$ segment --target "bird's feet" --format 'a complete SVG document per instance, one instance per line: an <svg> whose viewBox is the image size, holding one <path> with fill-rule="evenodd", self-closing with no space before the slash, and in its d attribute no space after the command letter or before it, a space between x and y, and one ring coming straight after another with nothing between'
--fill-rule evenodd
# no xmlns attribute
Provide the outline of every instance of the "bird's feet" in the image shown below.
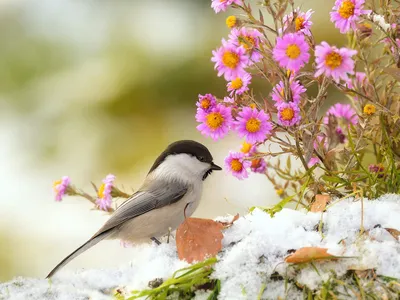
<svg viewBox="0 0 400 300"><path fill-rule="evenodd" d="M149 238L158 245L162 244L161 243L157 238L153 237Z"/></svg>

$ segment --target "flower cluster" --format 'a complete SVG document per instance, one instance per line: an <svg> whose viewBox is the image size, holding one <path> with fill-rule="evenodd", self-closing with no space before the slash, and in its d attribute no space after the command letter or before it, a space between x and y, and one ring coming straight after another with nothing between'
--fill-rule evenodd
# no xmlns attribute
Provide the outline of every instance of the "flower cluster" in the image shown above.
<svg viewBox="0 0 400 300"><path fill-rule="evenodd" d="M224 138L230 131L245 141L241 151L231 151L225 160L225 168L239 179L247 178L250 171L265 174L273 183L277 190L290 186L295 190L301 188L305 199L310 199L320 191L321 181L326 185L331 186L330 179L348 189L353 189L351 182L355 179L352 170L359 169L358 175L372 170L364 167L358 155L376 142L377 136L388 148L389 140L382 140L384 135L378 134L373 138L372 130L381 130L379 115L385 114L385 129L390 125L398 129L388 129L389 136L400 132L399 118L391 119L398 108L398 96L389 99L388 94L398 89L399 72L387 70L387 61L400 65L400 31L394 22L400 17L385 4L382 16L377 12L371 13L367 0L336 0L329 17L339 32L349 35L349 44L344 47L338 47L323 40L315 41L312 17L317 12L313 10L294 9L292 1L279 1L273 5L265 3L260 10L259 19L252 14L254 10L247 1L212 1L211 5L217 14L230 8L238 10L240 16L231 15L225 20L230 33L212 53L212 61L218 76L226 79L226 95L219 97L209 94L198 96L196 119L200 124L196 127L202 134L216 140ZM280 157L281 153L297 157L302 163L303 170L292 175L289 162L284 170L280 164L271 164L269 157ZM374 47L381 48L381 40L388 45L389 57L385 60L372 60L367 54ZM260 92L253 90L252 84L256 78L265 80L272 88L269 94L259 97ZM330 100L328 92L335 88L344 95L340 102L327 107L326 102ZM257 151L267 143L278 143L282 152ZM266 171L267 162L277 177L286 180L286 184L280 183ZM382 163L384 149L375 147L377 163ZM400 136L394 139L396 145L390 153L399 153ZM269 13L274 23L270 24L264 20L263 13ZM314 172L316 168L322 169L326 176L322 177ZM377 71L377 68L385 68L387 76ZM390 84L385 89L381 76ZM367 183L368 175L357 181ZM298 180L307 177L308 181ZM307 181L307 190L303 186ZM336 193L338 189L332 186ZM294 182L289 182L292 177Z"/></svg>

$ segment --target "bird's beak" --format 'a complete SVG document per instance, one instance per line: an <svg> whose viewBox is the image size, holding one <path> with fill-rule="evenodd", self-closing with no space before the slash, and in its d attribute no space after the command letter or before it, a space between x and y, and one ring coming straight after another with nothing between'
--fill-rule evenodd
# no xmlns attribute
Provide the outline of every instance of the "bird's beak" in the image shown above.
<svg viewBox="0 0 400 300"><path fill-rule="evenodd" d="M218 171L223 169L221 167L217 165L212 162L211 163L211 170L217 170Z"/></svg>

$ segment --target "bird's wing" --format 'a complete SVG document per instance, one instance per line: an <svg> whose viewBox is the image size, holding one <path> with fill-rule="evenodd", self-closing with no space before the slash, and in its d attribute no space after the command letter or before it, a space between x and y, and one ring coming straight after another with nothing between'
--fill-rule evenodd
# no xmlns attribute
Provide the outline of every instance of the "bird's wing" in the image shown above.
<svg viewBox="0 0 400 300"><path fill-rule="evenodd" d="M182 198L186 193L188 189L187 185L180 182L176 182L172 183L159 180L155 180L152 182L144 185L142 189L138 191L129 198L115 211L107 222L103 226L93 237L95 237L123 223L128 220L146 213L150 211L176 202Z"/></svg>

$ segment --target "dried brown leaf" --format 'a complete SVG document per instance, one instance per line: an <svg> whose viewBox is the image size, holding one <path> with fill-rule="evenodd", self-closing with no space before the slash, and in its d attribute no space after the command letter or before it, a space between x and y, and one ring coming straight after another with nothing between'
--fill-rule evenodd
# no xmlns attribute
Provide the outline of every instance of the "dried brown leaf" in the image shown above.
<svg viewBox="0 0 400 300"><path fill-rule="evenodd" d="M239 219L239 214L236 214L231 221L226 222L218 221L216 221L224 226L224 228L228 228L232 226L235 221Z"/></svg>
<svg viewBox="0 0 400 300"><path fill-rule="evenodd" d="M304 247L299 249L294 253L285 258L285 261L288 263L298 264L301 263L307 263L315 260L330 259L335 259L336 257L332 255L327 252L328 250L327 248L309 247Z"/></svg>
<svg viewBox="0 0 400 300"><path fill-rule="evenodd" d="M399 240L400 232L399 230L391 228L383 228L387 231L397 240Z"/></svg>
<svg viewBox="0 0 400 300"><path fill-rule="evenodd" d="M331 200L329 195L326 195L318 194L315 196L315 200L311 206L310 212L323 212L325 209L330 200Z"/></svg>
<svg viewBox="0 0 400 300"><path fill-rule="evenodd" d="M197 261L201 261L210 256L214 256L221 250L222 246L221 242L223 237L222 230L224 226L220 223L210 219L192 218L187 218L178 228L176 234L176 245L179 259L184 260L190 263Z"/></svg>

